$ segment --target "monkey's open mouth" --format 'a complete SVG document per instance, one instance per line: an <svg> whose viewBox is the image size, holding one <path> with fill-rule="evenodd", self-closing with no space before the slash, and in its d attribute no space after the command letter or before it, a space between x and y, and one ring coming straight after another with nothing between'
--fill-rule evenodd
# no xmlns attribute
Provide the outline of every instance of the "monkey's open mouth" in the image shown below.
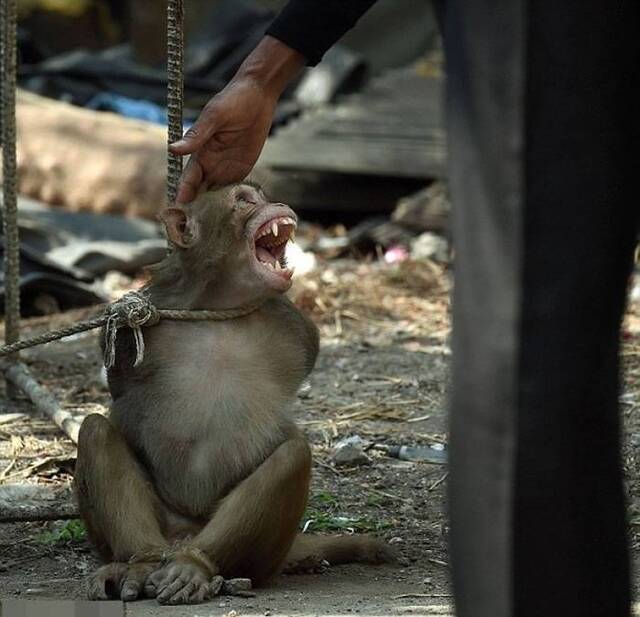
<svg viewBox="0 0 640 617"><path fill-rule="evenodd" d="M294 218L287 216L279 216L270 219L259 227L254 235L255 255L258 262L269 271L287 280L291 279L293 272L293 268L287 268L285 252L287 242L293 239L297 224Z"/></svg>

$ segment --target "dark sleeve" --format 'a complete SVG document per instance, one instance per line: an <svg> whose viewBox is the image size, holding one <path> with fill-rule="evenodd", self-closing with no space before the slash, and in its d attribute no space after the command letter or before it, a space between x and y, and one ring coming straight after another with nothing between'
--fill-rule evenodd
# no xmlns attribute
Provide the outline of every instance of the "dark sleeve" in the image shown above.
<svg viewBox="0 0 640 617"><path fill-rule="evenodd" d="M312 67L319 62L325 52L349 30L354 27L359 18L374 4L376 0L291 0L282 10L265 33L274 37L299 52L307 58L307 64Z"/></svg>

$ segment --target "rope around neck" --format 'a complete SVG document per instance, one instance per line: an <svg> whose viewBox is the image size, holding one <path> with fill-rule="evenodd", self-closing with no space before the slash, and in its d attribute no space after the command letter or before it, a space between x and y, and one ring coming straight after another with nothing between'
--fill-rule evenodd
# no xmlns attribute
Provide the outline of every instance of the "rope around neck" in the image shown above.
<svg viewBox="0 0 640 617"><path fill-rule="evenodd" d="M181 321L221 321L238 318L252 313L261 306L262 302L232 309L208 310L157 309L144 292L132 291L107 306L103 313L92 318L27 339L23 339L11 344L0 347L0 357L9 355L17 351L64 338L74 334L104 326L105 345L104 360L105 366L110 369L115 363L115 346L118 329L125 327L132 328L136 347L136 357L133 366L137 366L143 361L145 348L142 328L154 326L162 319Z"/></svg>

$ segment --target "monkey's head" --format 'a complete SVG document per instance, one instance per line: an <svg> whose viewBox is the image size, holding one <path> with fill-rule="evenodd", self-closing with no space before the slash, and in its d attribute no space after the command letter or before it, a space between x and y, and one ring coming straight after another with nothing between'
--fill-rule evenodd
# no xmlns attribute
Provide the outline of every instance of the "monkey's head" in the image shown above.
<svg viewBox="0 0 640 617"><path fill-rule="evenodd" d="M200 194L190 205L167 208L161 216L166 228L168 238L173 246L186 280L195 285L205 284L209 286L208 295L223 296L233 304L249 303L290 289L293 269L287 268L285 253L287 241L291 239L297 226L297 215L285 204L269 202L261 187L252 183L240 183Z"/></svg>

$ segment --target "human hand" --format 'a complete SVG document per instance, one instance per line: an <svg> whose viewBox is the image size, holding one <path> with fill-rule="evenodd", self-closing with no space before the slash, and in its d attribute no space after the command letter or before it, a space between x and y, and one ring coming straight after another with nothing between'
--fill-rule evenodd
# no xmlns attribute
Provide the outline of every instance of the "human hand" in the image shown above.
<svg viewBox="0 0 640 617"><path fill-rule="evenodd" d="M170 146L171 153L182 155L191 154L180 180L176 201L184 203L192 201L201 189L238 182L248 175L257 161L269 133L278 97L252 78L240 78L233 81L223 90L212 98L203 109L195 124L188 130L183 138Z"/></svg>
<svg viewBox="0 0 640 617"><path fill-rule="evenodd" d="M170 152L179 155L191 155L181 177L176 200L182 203L191 202L201 190L241 181L250 173L260 154L269 133L278 99L288 83L304 66L305 58L299 53L271 36L265 36L256 48L247 58L230 83L207 103L194 125L188 130L183 138L170 146Z"/></svg>

